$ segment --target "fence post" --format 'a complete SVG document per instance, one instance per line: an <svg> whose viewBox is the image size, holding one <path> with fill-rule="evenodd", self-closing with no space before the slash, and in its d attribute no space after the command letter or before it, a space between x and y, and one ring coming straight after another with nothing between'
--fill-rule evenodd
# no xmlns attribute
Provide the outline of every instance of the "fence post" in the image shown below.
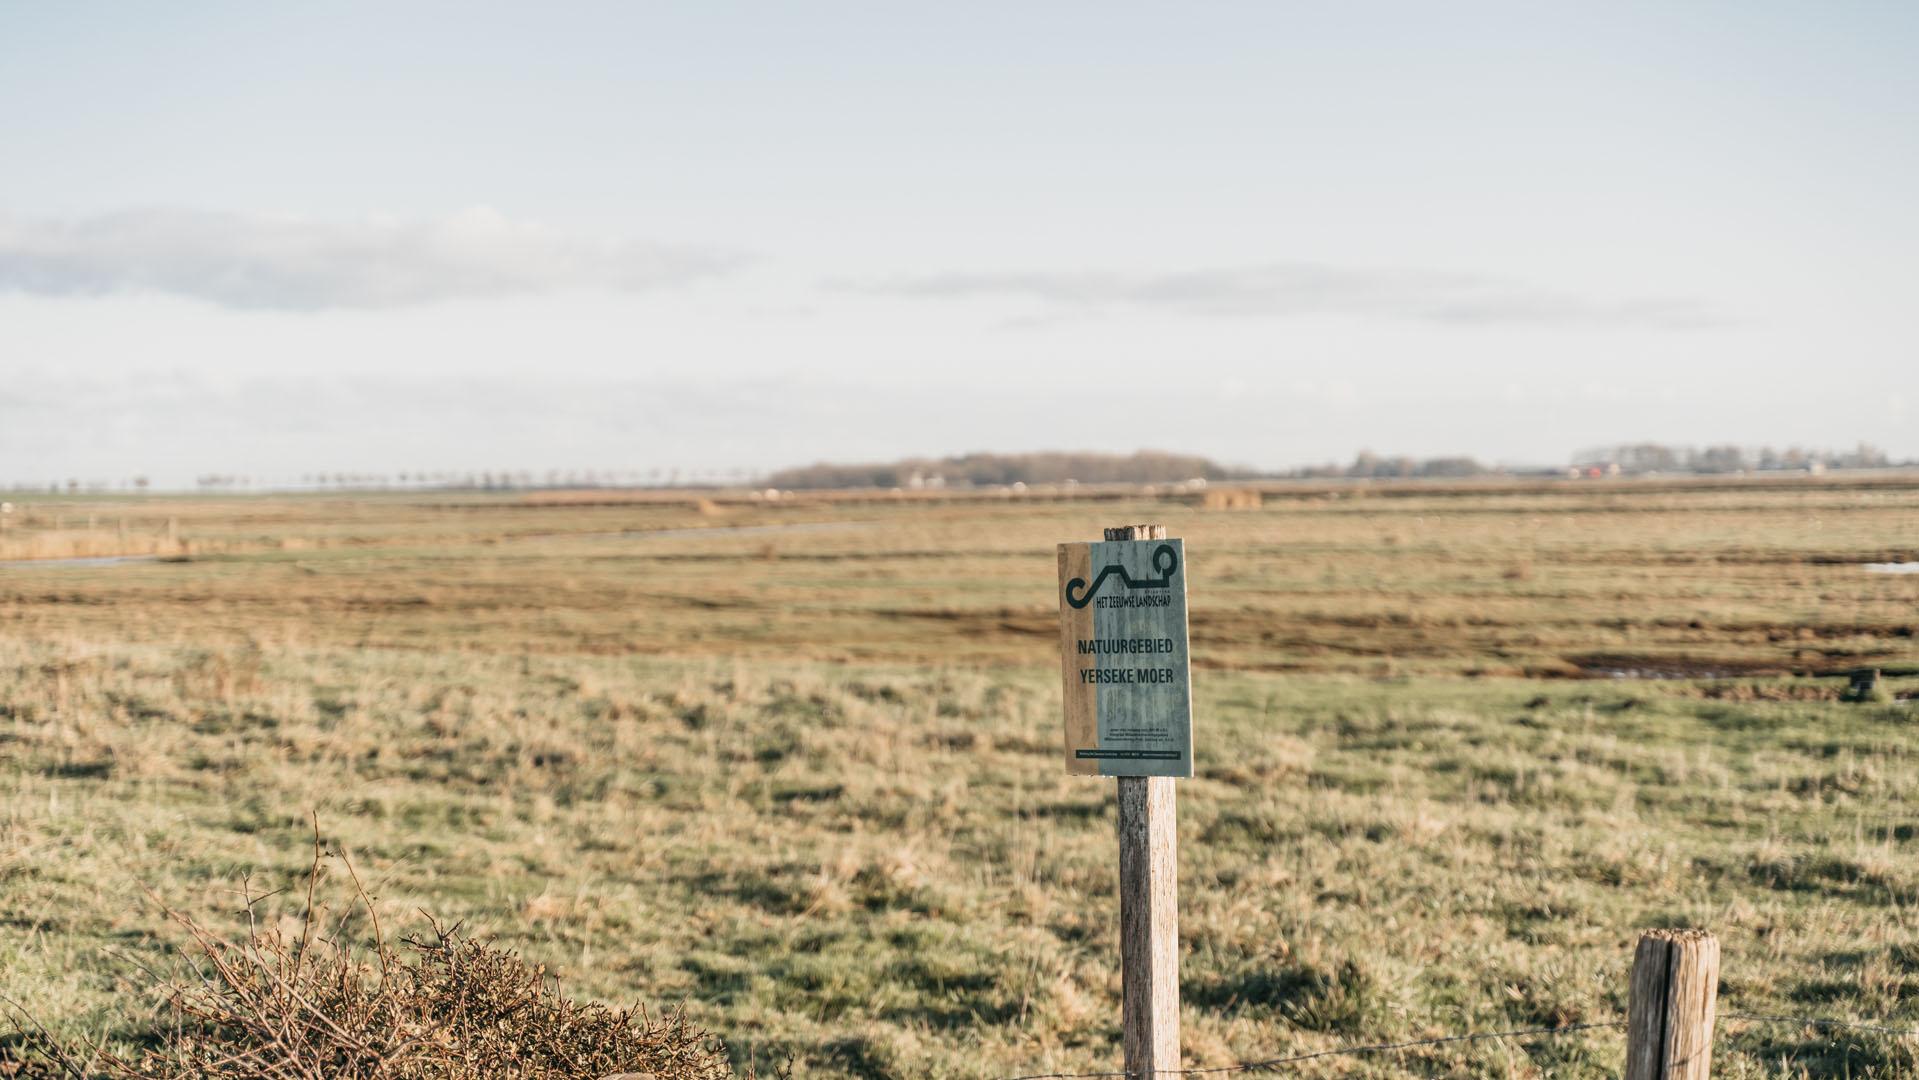
<svg viewBox="0 0 1919 1080"><path fill-rule="evenodd" d="M1124 1056L1126 1077L1147 1080L1180 1068L1177 902L1177 847L1175 781L1169 777L1121 777L1117 779ZM1142 525L1105 529L1106 541L1165 539L1164 525Z"/></svg>
<svg viewBox="0 0 1919 1080"><path fill-rule="evenodd" d="M1720 954L1717 938L1704 930L1652 930L1640 935L1630 976L1625 1080L1709 1080Z"/></svg>

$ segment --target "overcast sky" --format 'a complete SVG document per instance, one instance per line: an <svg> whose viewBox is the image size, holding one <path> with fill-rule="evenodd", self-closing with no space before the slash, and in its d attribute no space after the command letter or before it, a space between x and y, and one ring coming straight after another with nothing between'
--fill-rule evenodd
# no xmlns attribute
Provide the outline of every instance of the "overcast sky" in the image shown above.
<svg viewBox="0 0 1919 1080"><path fill-rule="evenodd" d="M975 450L1171 448L1262 467L1346 458L1357 450L1553 463L1584 446L1628 440L1849 446L1861 440L1919 457L1919 5L1889 3L707 4L9 5L0 8L0 482L243 473L269 479L340 470L766 467Z"/></svg>

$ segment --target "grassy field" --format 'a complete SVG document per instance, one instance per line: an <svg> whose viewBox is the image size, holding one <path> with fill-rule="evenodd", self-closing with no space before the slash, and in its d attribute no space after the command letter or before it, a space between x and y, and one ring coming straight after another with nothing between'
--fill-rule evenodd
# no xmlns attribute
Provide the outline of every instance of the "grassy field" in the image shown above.
<svg viewBox="0 0 1919 1080"><path fill-rule="evenodd" d="M0 564L0 990L60 1032L135 1041L164 1015L144 966L171 971L181 940L140 891L232 928L243 878L265 891L295 885L312 852L311 818L369 879L389 926L419 925L422 910L500 937L586 995L686 1008L748 1063L794 1059L797 1076L979 1076L1118 1067L1111 781L1066 777L1060 762L1053 545L1130 521L1163 521L1189 548L1199 776L1180 787L1184 1026L1188 1064L1211 1065L1364 1041L1605 1019L1622 1010L1631 940L1645 926L1702 924L1725 942L1724 1010L1919 1022L1919 703L1919 576L1866 573L1860 563L1919 559L1919 480L1900 481L1274 489L1256 511L1204 511L1178 501L563 499L498 494L24 501L0 533L0 559L144 553L152 562ZM1298 1076L1603 1077L1617 1074L1622 1038L1599 1032L1312 1063ZM1919 1040L1726 1022L1715 1076L1890 1076L1919 1069ZM1845 702L1843 673L1867 665L1890 673L1879 701Z"/></svg>

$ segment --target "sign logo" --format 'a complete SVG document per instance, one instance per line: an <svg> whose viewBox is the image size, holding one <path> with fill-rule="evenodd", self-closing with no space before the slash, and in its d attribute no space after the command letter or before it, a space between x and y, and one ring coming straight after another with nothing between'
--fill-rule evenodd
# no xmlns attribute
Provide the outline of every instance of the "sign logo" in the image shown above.
<svg viewBox="0 0 1919 1080"><path fill-rule="evenodd" d="M1172 544L1160 544L1155 550L1152 557L1153 568L1160 577L1134 579L1120 563L1110 563L1102 568L1089 586L1085 578L1077 577L1068 582L1065 591L1065 599L1072 608L1083 609L1089 604L1108 578L1115 575L1127 590L1169 590L1172 586L1172 579L1177 570L1179 561L1177 552Z"/></svg>

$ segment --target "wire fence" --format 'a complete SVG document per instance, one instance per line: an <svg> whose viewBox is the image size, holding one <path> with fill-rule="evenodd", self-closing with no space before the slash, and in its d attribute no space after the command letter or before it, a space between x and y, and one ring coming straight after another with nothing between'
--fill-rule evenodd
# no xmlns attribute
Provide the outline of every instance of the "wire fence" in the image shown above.
<svg viewBox="0 0 1919 1080"><path fill-rule="evenodd" d="M1243 1061L1225 1065L1156 1071L1159 1076L1197 1076L1260 1072L1326 1058L1364 1056L1407 1051L1427 1047L1487 1041L1560 1037L1592 1030L1626 1027L1625 1017L1557 1026L1459 1034L1421 1039L1348 1046L1267 1059ZM1884 1023L1753 1013L1720 1013L1719 1020L1828 1029L1848 1029L1919 1038L1919 1028L1892 1026ZM1138 1072L1110 1071L1033 1073L1001 1078L1005 1080L1099 1080L1103 1078L1133 1078L1142 1075Z"/></svg>

